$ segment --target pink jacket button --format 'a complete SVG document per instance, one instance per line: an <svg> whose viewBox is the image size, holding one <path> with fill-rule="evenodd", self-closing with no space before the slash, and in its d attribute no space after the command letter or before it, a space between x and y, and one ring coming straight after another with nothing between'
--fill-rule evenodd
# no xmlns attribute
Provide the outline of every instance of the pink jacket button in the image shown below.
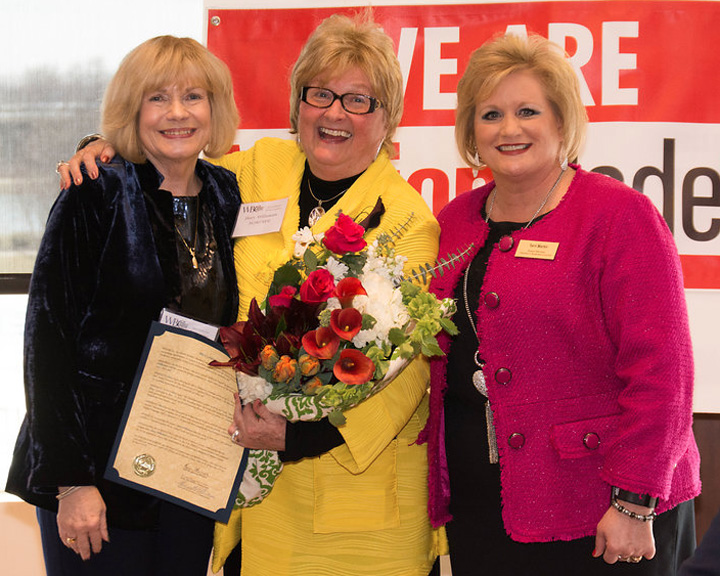
<svg viewBox="0 0 720 576"><path fill-rule="evenodd" d="M587 433L583 439L583 443L585 447L591 450L594 450L598 448L600 444L600 439L597 433Z"/></svg>
<svg viewBox="0 0 720 576"><path fill-rule="evenodd" d="M495 379L499 384L506 385L511 381L512 375L511 371L506 368L499 368L495 373Z"/></svg>
<svg viewBox="0 0 720 576"><path fill-rule="evenodd" d="M484 295L484 303L487 308L493 309L498 307L500 302L499 295L495 292L489 292Z"/></svg>
<svg viewBox="0 0 720 576"><path fill-rule="evenodd" d="M509 251L513 248L514 244L514 240L511 236L507 235L500 238L498 245L500 251L505 252Z"/></svg>
<svg viewBox="0 0 720 576"><path fill-rule="evenodd" d="M522 433L512 433L508 439L508 443L510 447L514 449L518 449L522 448L525 442L525 439Z"/></svg>

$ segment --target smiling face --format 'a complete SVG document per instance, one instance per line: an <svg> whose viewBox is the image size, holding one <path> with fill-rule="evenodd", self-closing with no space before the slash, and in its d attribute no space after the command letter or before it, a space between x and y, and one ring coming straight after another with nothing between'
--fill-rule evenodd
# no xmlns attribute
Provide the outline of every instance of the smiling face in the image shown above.
<svg viewBox="0 0 720 576"><path fill-rule="evenodd" d="M535 75L527 71L519 71L511 74L501 81L491 95L485 100L477 102L474 120L474 135L478 153L483 162L489 166L495 178L544 178L548 172L558 170L561 142L560 121L546 97L542 86Z"/></svg>
<svg viewBox="0 0 720 576"><path fill-rule="evenodd" d="M311 170L315 176L324 180L333 181L353 176L362 172L373 162L386 133L385 111L382 107L370 114L362 115L351 114L343 109L340 101L336 100L329 108L322 109L316 108L304 102L300 102L298 121L298 136ZM364 72L357 68L351 68L341 74L331 77L319 76L312 79L307 85L326 88L340 95L348 93L357 93L376 97Z"/></svg>
<svg viewBox="0 0 720 576"><path fill-rule="evenodd" d="M211 108L208 92L202 88L176 84L152 91L144 94L138 121L138 132L141 143L147 157L161 173L167 175L166 171L179 164L190 163L194 165L200 152L208 143L211 131Z"/></svg>

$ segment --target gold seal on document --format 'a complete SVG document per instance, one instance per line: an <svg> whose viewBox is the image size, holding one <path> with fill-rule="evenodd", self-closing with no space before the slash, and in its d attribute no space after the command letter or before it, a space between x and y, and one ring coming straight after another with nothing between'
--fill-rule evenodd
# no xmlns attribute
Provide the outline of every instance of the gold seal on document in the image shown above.
<svg viewBox="0 0 720 576"><path fill-rule="evenodd" d="M136 457L133 462L133 470L135 474L141 477L149 477L154 473L156 465L155 459L150 454L141 454Z"/></svg>

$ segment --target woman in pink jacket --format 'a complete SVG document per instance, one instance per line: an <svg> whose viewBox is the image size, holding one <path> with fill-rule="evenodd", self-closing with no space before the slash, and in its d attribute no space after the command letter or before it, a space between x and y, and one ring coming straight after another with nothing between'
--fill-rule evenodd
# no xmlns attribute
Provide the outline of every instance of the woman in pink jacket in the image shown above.
<svg viewBox="0 0 720 576"><path fill-rule="evenodd" d="M490 167L493 182L455 198L438 216L442 229L440 254L457 253L472 244L471 257L432 283L438 296L457 298L459 336L442 341L447 356L432 363L431 416L423 435L430 452L430 516L435 525L447 524L453 576L469 574L513 575L601 574L670 575L691 552L695 544L693 499L700 491L699 456L692 432L693 363L680 263L670 231L649 200L624 184L566 161L576 158L588 123L574 71L558 47L540 37L507 36L490 41L473 54L458 88L456 138L461 154L473 168Z"/></svg>

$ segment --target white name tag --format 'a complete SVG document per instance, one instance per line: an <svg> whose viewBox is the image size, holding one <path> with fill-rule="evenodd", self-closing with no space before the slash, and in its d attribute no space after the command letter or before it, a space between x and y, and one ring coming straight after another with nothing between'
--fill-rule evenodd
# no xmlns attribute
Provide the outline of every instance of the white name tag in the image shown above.
<svg viewBox="0 0 720 576"><path fill-rule="evenodd" d="M219 327L190 318L164 308L163 308L160 314L159 321L162 324L184 329L201 335L213 341L217 338Z"/></svg>
<svg viewBox="0 0 720 576"><path fill-rule="evenodd" d="M288 198L283 198L278 200L252 203L245 203L241 205L233 232L233 238L258 235L279 231L281 227L288 202Z"/></svg>

